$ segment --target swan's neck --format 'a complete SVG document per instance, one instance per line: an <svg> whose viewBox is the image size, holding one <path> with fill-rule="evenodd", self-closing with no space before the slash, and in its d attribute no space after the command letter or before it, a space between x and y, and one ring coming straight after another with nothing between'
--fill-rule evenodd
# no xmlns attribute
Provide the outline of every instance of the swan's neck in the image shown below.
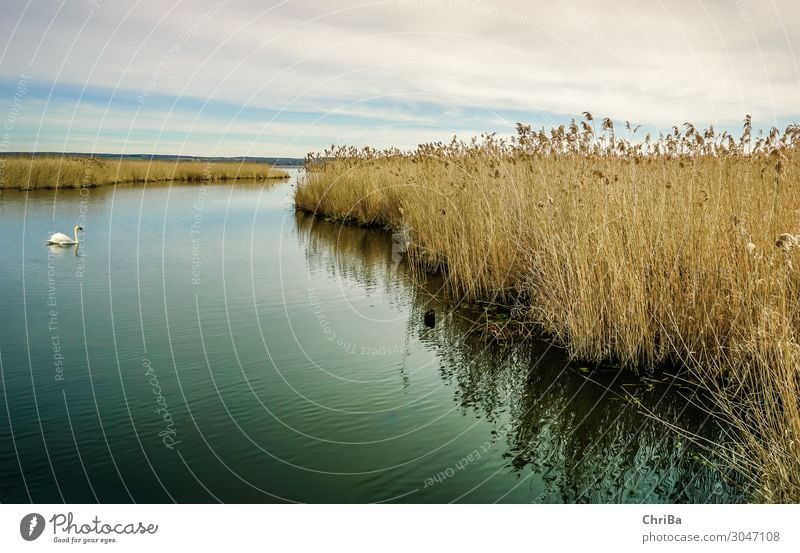
<svg viewBox="0 0 800 553"><path fill-rule="evenodd" d="M78 234L78 233L77 229L74 229L74 243L77 244L79 243Z"/></svg>

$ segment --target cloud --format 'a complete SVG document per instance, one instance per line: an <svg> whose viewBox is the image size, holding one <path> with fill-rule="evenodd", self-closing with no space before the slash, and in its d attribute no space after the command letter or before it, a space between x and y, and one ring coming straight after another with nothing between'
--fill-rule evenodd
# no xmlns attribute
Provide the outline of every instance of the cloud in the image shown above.
<svg viewBox="0 0 800 553"><path fill-rule="evenodd" d="M667 3L566 0L525 2L462 0L331 1L323 3L260 2L239 0L84 2L42 5L14 0L6 3L0 33L9 43L0 45L1 110L10 105L16 79L27 74L37 83L37 97L18 119L13 142L17 149L40 149L45 144L73 149L95 143L97 151L125 148L124 130L163 151L183 148L182 137L198 153L231 153L302 155L343 137L375 138L388 145L412 146L423 140L476 130L511 132L516 116L526 121L560 123L583 110L663 128L689 119L698 125L737 126L746 112L764 127L798 119L800 36L792 30L800 8L790 1L771 2L679 1Z"/></svg>

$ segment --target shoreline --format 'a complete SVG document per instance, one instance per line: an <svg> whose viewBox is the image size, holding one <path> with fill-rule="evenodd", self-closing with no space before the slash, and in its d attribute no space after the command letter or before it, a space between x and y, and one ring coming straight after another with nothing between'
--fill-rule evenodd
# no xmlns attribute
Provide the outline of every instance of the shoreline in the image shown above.
<svg viewBox="0 0 800 553"><path fill-rule="evenodd" d="M204 182L250 180L276 180L290 178L290 173L263 162L176 160L172 161L131 159L113 159L89 157L40 157L26 158L10 156L0 156L0 190L78 189L120 184L152 183L173 181L180 182Z"/></svg>
<svg viewBox="0 0 800 553"><path fill-rule="evenodd" d="M285 180L291 178L288 174L284 176L252 177L224 177L204 179L202 178L161 178L157 179L125 180L97 183L90 183L84 184L80 183L70 184L60 183L52 186L18 187L0 186L0 192L5 191L18 191L55 190L78 190L82 188L98 188L109 186L124 184L149 184L175 182L196 184L205 183L236 181L266 181L270 180L277 181Z"/></svg>

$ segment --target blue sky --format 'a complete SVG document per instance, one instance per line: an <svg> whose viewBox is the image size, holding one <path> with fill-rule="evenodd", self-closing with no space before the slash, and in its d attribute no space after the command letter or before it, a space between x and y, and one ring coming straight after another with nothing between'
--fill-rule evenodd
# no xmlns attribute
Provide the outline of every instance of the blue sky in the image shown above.
<svg viewBox="0 0 800 553"><path fill-rule="evenodd" d="M420 0L298 2L238 0L141 0L49 1L5 0L0 28L0 151L63 151L205 155L301 156L334 144L411 147L422 142L489 132L510 135L517 121L548 127L563 123L585 111L660 129L692 120L697 126L738 129L747 112L761 128L798 121L800 112L800 38L794 29L800 10L793 2L704 1L634 2Z"/></svg>

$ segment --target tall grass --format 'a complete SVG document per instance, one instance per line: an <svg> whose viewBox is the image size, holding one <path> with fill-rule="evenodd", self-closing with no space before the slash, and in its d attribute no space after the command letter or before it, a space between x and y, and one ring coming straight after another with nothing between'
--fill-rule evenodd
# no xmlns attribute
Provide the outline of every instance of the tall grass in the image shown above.
<svg viewBox="0 0 800 553"><path fill-rule="evenodd" d="M182 181L222 180L233 179L267 179L288 177L287 173L263 163L230 161L219 162L199 161L159 161L116 159L105 159L86 157L15 157L0 158L0 189L17 189L28 190L46 188L75 188L83 186L95 186L120 183L152 182L173 180Z"/></svg>
<svg viewBox="0 0 800 553"><path fill-rule="evenodd" d="M307 177L296 190L296 206L303 210L360 224L407 228L411 241L409 259L417 270L441 269L451 293L467 298L501 301L514 305L526 322L565 347L573 358L616 363L636 369L678 364L714 393L716 413L730 426L730 441L719 445L731 464L758 483L763 501L800 501L800 263L798 242L800 231L800 128L772 129L764 136L753 136L749 115L740 138L687 124L665 135L637 139L629 124L620 137L609 119L597 123L588 112L582 121L545 132L520 124L516 138L506 141L489 134L467 142L425 144L410 152L339 148L309 160Z"/></svg>

